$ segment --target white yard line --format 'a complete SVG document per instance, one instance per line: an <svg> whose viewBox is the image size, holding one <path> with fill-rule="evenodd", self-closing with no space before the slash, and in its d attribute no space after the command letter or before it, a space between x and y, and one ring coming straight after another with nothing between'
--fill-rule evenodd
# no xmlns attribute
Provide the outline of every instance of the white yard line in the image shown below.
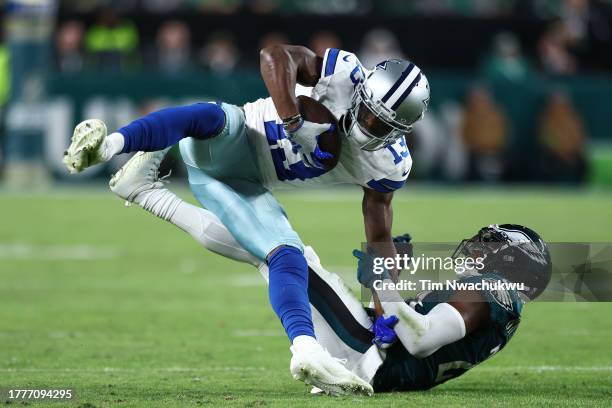
<svg viewBox="0 0 612 408"><path fill-rule="evenodd" d="M171 367L149 368L144 367L140 368L103 367L101 368L0 368L0 372L13 372L20 373L18 372L65 373L112 373L116 372L120 373L159 372L212 372L235 371L265 371L270 369L264 367L248 366L217 366L215 367Z"/></svg>
<svg viewBox="0 0 612 408"><path fill-rule="evenodd" d="M522 371L539 372L544 372L548 371L555 372L612 372L612 366L553 366L543 365L541 366L518 366L514 367L510 366L506 367L502 366L482 367L477 368L477 371L493 371L506 372L513 371L518 372Z"/></svg>
<svg viewBox="0 0 612 408"><path fill-rule="evenodd" d="M0 259L23 260L42 260L46 261L69 260L102 260L118 258L120 252L116 249L111 247L100 247L89 245L37 245L25 243L0 243Z"/></svg>
<svg viewBox="0 0 612 408"><path fill-rule="evenodd" d="M253 329L251 330L238 330L233 332L231 336L240 337L284 337L285 333L281 330L261 330Z"/></svg>
<svg viewBox="0 0 612 408"><path fill-rule="evenodd" d="M212 372L235 371L268 371L272 368L260 366L211 366L207 367L156 367L149 368L145 367L137 368L108 367L92 368L0 368L0 372L8 373L13 372L17 373L22 372L52 372L77 373L102 373L123 372L127 373L150 372ZM514 371L519 372L523 371L536 372L612 372L612 366L551 366L544 365L540 366L519 366L479 367L475 371L509 372Z"/></svg>

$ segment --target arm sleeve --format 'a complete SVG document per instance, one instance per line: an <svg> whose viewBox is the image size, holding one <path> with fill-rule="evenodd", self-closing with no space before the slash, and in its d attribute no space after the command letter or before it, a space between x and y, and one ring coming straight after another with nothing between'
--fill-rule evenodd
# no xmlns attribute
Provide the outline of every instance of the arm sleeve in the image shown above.
<svg viewBox="0 0 612 408"><path fill-rule="evenodd" d="M377 291L386 317L393 315L397 316L399 320L394 329L402 344L410 354L418 358L424 358L432 354L440 348L463 338L466 332L465 323L460 313L448 303L441 303L435 306L428 314L424 315L417 312L405 303L397 291Z"/></svg>
<svg viewBox="0 0 612 408"><path fill-rule="evenodd" d="M213 103L198 103L192 105L167 108L147 115L118 130L125 140L122 153L137 151L158 151L175 144L182 139L189 136L199 139L205 139L215 136L223 130L225 123L225 114L221 107Z"/></svg>

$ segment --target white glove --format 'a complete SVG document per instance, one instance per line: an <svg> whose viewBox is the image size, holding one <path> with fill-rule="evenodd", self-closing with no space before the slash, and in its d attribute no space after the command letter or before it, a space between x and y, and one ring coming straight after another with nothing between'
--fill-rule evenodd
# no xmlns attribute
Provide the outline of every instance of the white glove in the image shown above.
<svg viewBox="0 0 612 408"><path fill-rule="evenodd" d="M83 122L76 126L72 137L70 146L64 153L63 161L70 173L78 173L96 164L105 162L109 160L123 149L124 139L122 135L118 133L113 133L107 137L107 129L105 124L101 120L95 119L91 119Z"/></svg>
<svg viewBox="0 0 612 408"><path fill-rule="evenodd" d="M300 145L303 153L309 154L313 154L316 161L324 159L328 159L334 157L329 153L321 151L318 145L318 136L334 128L334 125L329 123L321 124L303 120L300 125L296 130L288 131L288 138ZM320 167L321 167L320 163L315 163Z"/></svg>

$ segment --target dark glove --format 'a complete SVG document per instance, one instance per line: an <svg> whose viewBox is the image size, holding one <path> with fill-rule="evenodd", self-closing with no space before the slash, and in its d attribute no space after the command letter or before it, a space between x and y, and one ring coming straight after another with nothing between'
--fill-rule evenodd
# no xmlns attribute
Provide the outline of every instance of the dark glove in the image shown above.
<svg viewBox="0 0 612 408"><path fill-rule="evenodd" d="M389 272L383 267L382 273L378 274L374 272L374 263L373 265L374 256L366 254L360 250L354 249L353 252L353 256L358 259L357 276L358 281L364 286L368 288L372 289L374 282L381 280L390 279Z"/></svg>

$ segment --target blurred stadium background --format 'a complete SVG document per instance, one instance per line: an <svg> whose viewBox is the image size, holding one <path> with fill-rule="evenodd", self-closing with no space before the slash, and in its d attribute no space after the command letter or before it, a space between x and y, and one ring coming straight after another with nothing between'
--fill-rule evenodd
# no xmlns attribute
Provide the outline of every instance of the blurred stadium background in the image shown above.
<svg viewBox="0 0 612 408"><path fill-rule="evenodd" d="M612 137L609 120L612 91L612 1L582 0L414 0L304 0L89 0L81 1L26 0L4 1L0 59L0 100L3 122L1 162L5 181L14 185L68 179L59 159L75 123L92 116L103 118L112 128L160 106L204 99L241 103L266 95L258 70L258 49L277 42L302 43L321 53L328 47L342 47L356 52L367 67L387 57L409 57L428 73L432 89L431 110L409 140L415 161L411 179L454 183L477 182L492 184L508 182L612 185ZM89 172L85 177L96 177L101 170ZM120 163L114 162L104 173L114 170Z"/></svg>
<svg viewBox="0 0 612 408"><path fill-rule="evenodd" d="M368 67L387 57L402 56L412 59L427 73L432 91L430 110L409 139L415 167L405 188L395 195L395 232L409 231L420 241L458 241L491 222L527 223L551 241L612 242L612 130L612 0L308 0L88 0L55 2L51 0L0 1L0 351L0 389L10 386L75 387L81 406L303 406L311 402L302 386L289 379L287 342L267 300L265 287L255 270L206 253L181 232L135 208L128 210L104 187L109 176L126 158L69 177L60 160L76 123L97 116L113 128L158 107L200 100L222 100L238 104L266 95L258 70L258 50L279 41L304 44L319 52L330 46L354 50ZM505 351L460 379L423 394L382 396L381 404L552 406L606 406L611 397L612 371L610 304L581 303L549 304L530 305L517 336ZM320 252L323 264L355 286L351 251L363 238L358 189L310 192L285 193L280 196L297 231ZM189 200L180 163L174 160L171 186ZM352 406L366 401L349 399L317 400L317 405Z"/></svg>

